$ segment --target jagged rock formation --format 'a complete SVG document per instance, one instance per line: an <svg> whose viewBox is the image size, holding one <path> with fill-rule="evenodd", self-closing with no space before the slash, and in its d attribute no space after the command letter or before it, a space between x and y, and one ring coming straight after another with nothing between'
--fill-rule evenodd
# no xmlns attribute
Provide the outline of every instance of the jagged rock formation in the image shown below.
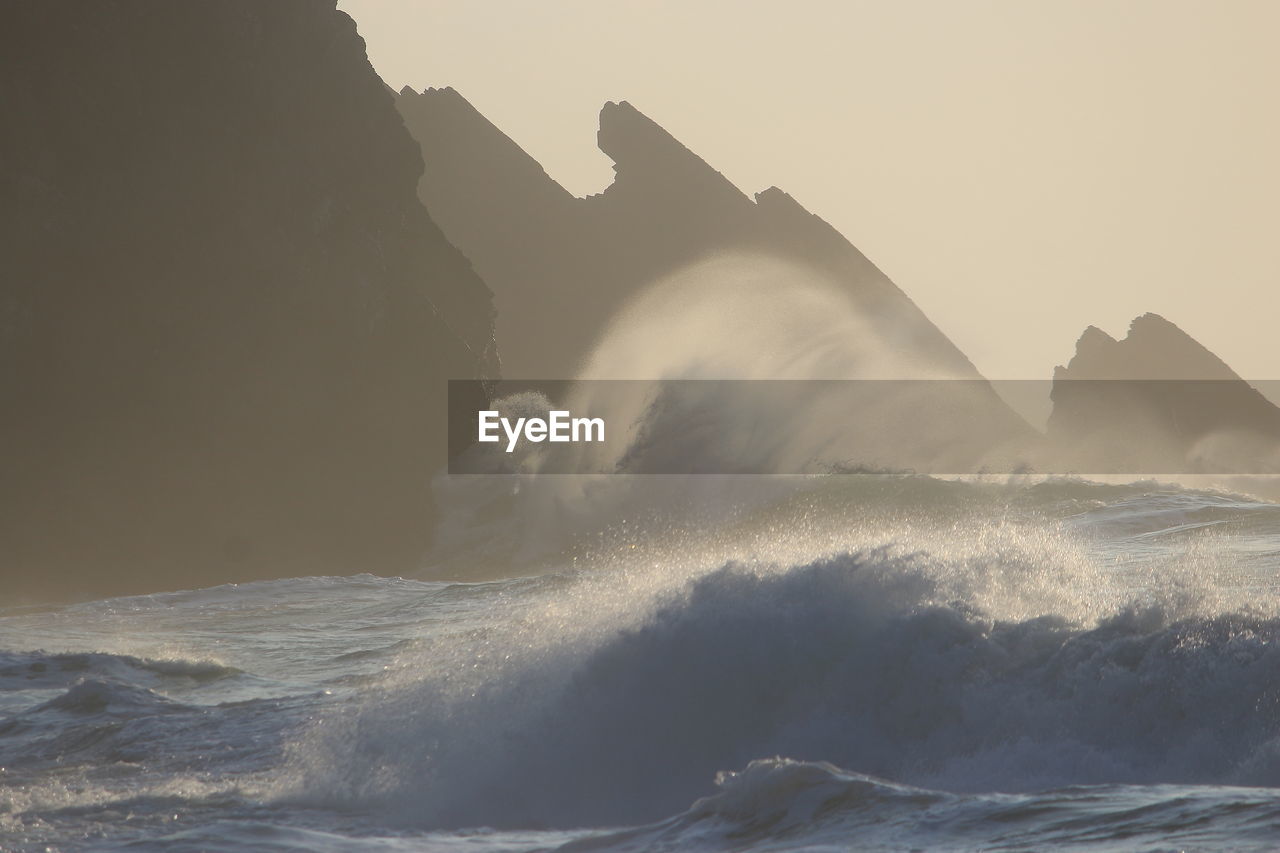
<svg viewBox="0 0 1280 853"><path fill-rule="evenodd" d="M753 378L838 378L963 379L969 382L912 388L846 389L844 408L816 385L790 404L804 411L820 407L855 447L853 462L918 467L930 459L948 472L1011 463L991 461L991 449L1031 443L1033 431L987 386L971 363L901 290L840 234L776 187L749 197L628 102L606 104L600 114L598 147L615 162L615 180L600 194L577 199L549 177L539 164L449 87L416 93L406 88L396 101L408 127L421 144L426 164L419 194L448 237L466 253L494 292L497 338L506 376L518 379L560 379L609 373L608 360L600 338L619 317L638 324L636 305L672 319L646 337L645 349L683 351L694 365L733 362L723 374ZM841 328L820 318L787 315L817 336L844 336L846 347L867 356L824 361L831 374L783 376L756 360L753 371L724 346L734 323L759 310L758 278L771 276L780 293L801 278L839 291L831 306L852 321ZM740 425L730 413L771 408L769 398L740 387L733 403L717 397L698 404L728 431ZM689 453L650 443L644 465L630 454L628 470L651 470L655 459L700 457L685 431L677 442ZM884 440L888 421L934 426L933 432L915 429L888 451L878 442L855 441L869 430ZM715 305L651 302L675 286L683 297L701 289ZM758 470L758 460L724 460L720 470ZM792 352L796 361L820 361L816 342L807 352ZM792 437L785 431L768 439L785 446ZM703 326L688 319L709 313L717 316ZM660 430L666 443L681 431ZM794 471L785 465L764 470ZM772 331L753 327L764 338Z"/></svg>
<svg viewBox="0 0 1280 853"><path fill-rule="evenodd" d="M1056 368L1052 394L1054 406L1048 425L1048 437L1072 468L1093 473L1276 473L1280 443L1280 410L1211 352L1165 318L1151 313L1135 318L1125 338L1118 341L1095 327L1086 328L1068 365Z"/></svg>
<svg viewBox="0 0 1280 853"><path fill-rule="evenodd" d="M497 337L507 376L548 380L573 376L604 325L636 292L655 278L718 251L742 251L798 261L836 278L915 375L979 377L970 362L881 271L836 231L775 187L752 199L627 102L606 104L600 113L599 146L615 163L616 179L602 194L578 199L562 188L530 157L450 87L416 93L406 88L396 101L410 131L421 144L427 165L420 183L421 198L450 239L470 257L495 294Z"/></svg>
<svg viewBox="0 0 1280 853"><path fill-rule="evenodd" d="M6 604L28 595L104 595L299 574L409 571L429 544L430 472L444 459L444 382L494 371L491 297L462 254L448 243L415 196L422 157L368 61L353 22L329 0L230 0L196 3L137 0L22 0L7 4L0 39L0 98L7 116L0 133L0 389L5 403L0 432L0 551Z"/></svg>

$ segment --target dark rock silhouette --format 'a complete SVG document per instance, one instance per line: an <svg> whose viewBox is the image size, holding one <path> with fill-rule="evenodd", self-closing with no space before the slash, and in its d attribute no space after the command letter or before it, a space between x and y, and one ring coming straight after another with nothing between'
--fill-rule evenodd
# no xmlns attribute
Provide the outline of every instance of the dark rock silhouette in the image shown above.
<svg viewBox="0 0 1280 853"><path fill-rule="evenodd" d="M1048 425L1048 437L1070 467L1094 473L1219 473L1264 474L1277 472L1275 451L1280 447L1280 410L1205 347L1163 317L1151 313L1135 318L1125 338L1118 341L1095 327L1086 328L1068 365L1056 368L1052 393L1054 405Z"/></svg>
<svg viewBox="0 0 1280 853"><path fill-rule="evenodd" d="M415 196L422 157L368 61L353 22L329 0L226 0L177 4L162 0L23 0L6 4L0 39L0 99L7 115L0 133L0 389L5 405L0 428L0 546L5 604L31 596L96 596L302 574L409 571L430 543L429 475L444 460L444 381L495 372L490 295L463 255L448 243Z"/></svg>
<svg viewBox="0 0 1280 853"><path fill-rule="evenodd" d="M396 101L410 131L420 142L426 163L419 194L448 237L470 257L495 294L497 338L505 375L514 379L563 379L578 376L610 322L650 295L654 281L665 276L687 293L704 285L696 276L723 259L749 258L746 267L720 262L719 273L733 266L741 294L754 272L786 268L835 288L857 319L856 346L869 356L858 364L840 362L832 377L753 375L749 378L939 378L968 380L949 386L844 389L848 403L841 411L825 386L794 386L810 396L790 401L800 411L821 410L847 426L854 462L870 464L871 444L853 438L876 433L875 464L941 465L948 472L992 465L1016 465L1006 452L998 463L991 458L992 448L1025 447L1035 440L1031 428L1004 403L963 354L892 281L832 227L775 187L748 198L723 176L627 102L605 104L600 114L598 147L615 162L615 180L600 194L577 199L549 176L538 163L452 89L404 90ZM722 386L712 398L682 399L681 406L719 415L714 422L728 431L744 428L738 413L770 409L770 394L752 394L748 386ZM687 349L693 362L719 356L724 336L672 324L654 332L651 349ZM677 429L649 445L650 456L690 458L693 433ZM897 433L898 446L885 448L885 422L933 425L933 432ZM721 317L744 308L718 282ZM725 460L722 468L758 471L759 460ZM690 385L679 390L686 398L709 387ZM783 447L792 436L786 431L769 439ZM650 470L633 455L628 470ZM736 396L733 404L717 394L731 389ZM887 369L859 371L878 360ZM674 445L657 450L667 440L689 451L677 454ZM689 316L684 306L665 309ZM960 422L973 428L960 436ZM776 284L787 286L785 271Z"/></svg>
<svg viewBox="0 0 1280 853"><path fill-rule="evenodd" d="M416 93L406 87L396 101L410 131L420 141L427 165L420 182L421 197L450 240L467 254L494 292L499 343L506 375L517 378L550 379L572 377L605 323L650 280L712 253L738 250L794 260L835 277L903 359L921 374L979 378L972 364L874 264L825 222L811 214L780 189L770 188L752 199L627 102L606 104L600 113L599 148L615 161L616 180L601 194L579 199L562 188L529 156L450 87Z"/></svg>

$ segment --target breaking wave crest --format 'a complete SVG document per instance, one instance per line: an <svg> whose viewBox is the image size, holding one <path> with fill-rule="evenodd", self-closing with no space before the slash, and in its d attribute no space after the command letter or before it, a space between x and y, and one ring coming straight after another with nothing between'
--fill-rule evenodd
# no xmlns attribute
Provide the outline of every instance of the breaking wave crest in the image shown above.
<svg viewBox="0 0 1280 853"><path fill-rule="evenodd" d="M511 611L505 632L472 637L454 649L444 642L421 654L416 677L368 694L355 706L326 717L296 746L280 796L288 800L358 803L416 827L622 825L657 820L708 794L717 772L769 756L834 764L902 784L955 792L1028 791L1076 784L1280 784L1280 621L1274 613L1177 596L1135 604L1086 589L1083 610L1057 606L1051 594L1038 612L1026 603L1004 610L985 604L1024 587L1080 586L1079 567L1051 561L1052 549L1011 567L1009 554L994 554L986 562L886 545L782 563L735 559L647 589L639 573L561 580L547 594ZM615 602L599 592L608 584L625 591Z"/></svg>

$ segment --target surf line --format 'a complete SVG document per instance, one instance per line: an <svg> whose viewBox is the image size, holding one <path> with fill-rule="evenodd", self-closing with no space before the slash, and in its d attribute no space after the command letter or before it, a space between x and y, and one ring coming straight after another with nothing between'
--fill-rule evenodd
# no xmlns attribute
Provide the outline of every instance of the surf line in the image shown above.
<svg viewBox="0 0 1280 853"><path fill-rule="evenodd" d="M506 452L512 453L521 438L536 443L547 441L560 443L569 442L604 442L605 424L603 418L573 417L569 411L550 410L546 419L537 417L511 419L501 416L497 410L480 410L478 414L478 441L492 443L501 441L500 429L507 437Z"/></svg>

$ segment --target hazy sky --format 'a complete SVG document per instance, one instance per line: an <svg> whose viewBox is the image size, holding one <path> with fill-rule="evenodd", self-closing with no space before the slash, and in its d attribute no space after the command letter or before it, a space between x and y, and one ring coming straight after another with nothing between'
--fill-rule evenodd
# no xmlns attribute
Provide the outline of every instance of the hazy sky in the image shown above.
<svg viewBox="0 0 1280 853"><path fill-rule="evenodd" d="M611 178L610 161L594 147L597 113L604 101L628 99L748 193L776 184L832 224L884 269L991 378L1041 378L1067 359L1086 324L1122 336L1134 315L1153 310L1176 322L1248 378L1280 379L1280 239L1280 49L1280 3L1269 0L828 0L757 2L751 0L341 0L340 6L356 19L378 73L395 88L452 85L576 195L600 191Z"/></svg>

